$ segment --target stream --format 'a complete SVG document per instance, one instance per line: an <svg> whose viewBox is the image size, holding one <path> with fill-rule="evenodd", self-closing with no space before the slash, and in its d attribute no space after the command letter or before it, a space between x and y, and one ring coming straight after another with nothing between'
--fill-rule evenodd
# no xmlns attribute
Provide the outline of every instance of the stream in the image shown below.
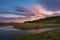
<svg viewBox="0 0 60 40"><path fill-rule="evenodd" d="M12 26L3 26L5 27L0 27L0 40L13 40L14 37L27 35L28 34L40 33L52 30L60 29L60 27L50 28L37 29L33 29L25 30L17 29Z"/></svg>

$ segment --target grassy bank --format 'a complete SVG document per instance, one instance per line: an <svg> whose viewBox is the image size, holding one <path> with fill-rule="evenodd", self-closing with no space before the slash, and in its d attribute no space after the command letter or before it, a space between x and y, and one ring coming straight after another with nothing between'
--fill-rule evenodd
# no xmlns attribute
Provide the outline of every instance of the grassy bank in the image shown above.
<svg viewBox="0 0 60 40"><path fill-rule="evenodd" d="M22 24L14 25L15 28L20 29L18 28L25 29L34 29L45 28L57 27L59 27L60 25L60 24L46 24L34 23L24 23L26 24Z"/></svg>
<svg viewBox="0 0 60 40"><path fill-rule="evenodd" d="M13 26L18 29L34 29L45 28L57 27L60 27L60 24L46 24L34 23L0 23L0 26L11 26L9 25Z"/></svg>
<svg viewBox="0 0 60 40"><path fill-rule="evenodd" d="M21 37L17 37L13 40L60 40L60 30L54 30L52 31L44 32L42 33L32 34Z"/></svg>

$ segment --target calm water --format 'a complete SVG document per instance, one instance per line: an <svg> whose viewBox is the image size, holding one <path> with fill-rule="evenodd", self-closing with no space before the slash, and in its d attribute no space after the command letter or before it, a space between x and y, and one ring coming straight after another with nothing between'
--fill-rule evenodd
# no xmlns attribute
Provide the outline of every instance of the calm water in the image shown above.
<svg viewBox="0 0 60 40"><path fill-rule="evenodd" d="M16 29L12 26L6 26L4 27L0 27L0 40L13 40L14 37L19 36L23 36L28 34L41 33L47 31L58 29L60 29L60 28L48 28L40 29L36 29L26 30Z"/></svg>

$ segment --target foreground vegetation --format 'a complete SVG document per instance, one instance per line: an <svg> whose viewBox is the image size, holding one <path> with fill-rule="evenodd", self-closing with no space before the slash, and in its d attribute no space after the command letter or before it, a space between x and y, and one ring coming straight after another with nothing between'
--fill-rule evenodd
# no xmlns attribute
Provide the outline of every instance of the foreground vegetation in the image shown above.
<svg viewBox="0 0 60 40"><path fill-rule="evenodd" d="M25 24L13 25L15 28L20 29L20 28L23 29L34 29L45 28L57 27L60 27L60 24L45 24L33 23L25 23Z"/></svg>
<svg viewBox="0 0 60 40"><path fill-rule="evenodd" d="M60 40L60 30L54 30L52 31L44 32L42 33L32 34L21 37L17 37L13 40Z"/></svg>
<svg viewBox="0 0 60 40"><path fill-rule="evenodd" d="M34 23L0 23L0 26L13 26L18 29L34 29L45 28L57 27L60 27L60 24L46 24Z"/></svg>

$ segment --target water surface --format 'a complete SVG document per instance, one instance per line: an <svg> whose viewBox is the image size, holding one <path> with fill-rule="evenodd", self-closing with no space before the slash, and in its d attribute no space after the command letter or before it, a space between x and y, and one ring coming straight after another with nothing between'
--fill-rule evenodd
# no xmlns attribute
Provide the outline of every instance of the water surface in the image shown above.
<svg viewBox="0 0 60 40"><path fill-rule="evenodd" d="M57 27L53 28L47 28L41 29L37 29L25 30L17 29L12 26L3 26L5 27L0 27L0 40L13 40L14 37L19 36L23 36L29 34L40 33L52 30L59 29L60 29L60 27L56 28Z"/></svg>

